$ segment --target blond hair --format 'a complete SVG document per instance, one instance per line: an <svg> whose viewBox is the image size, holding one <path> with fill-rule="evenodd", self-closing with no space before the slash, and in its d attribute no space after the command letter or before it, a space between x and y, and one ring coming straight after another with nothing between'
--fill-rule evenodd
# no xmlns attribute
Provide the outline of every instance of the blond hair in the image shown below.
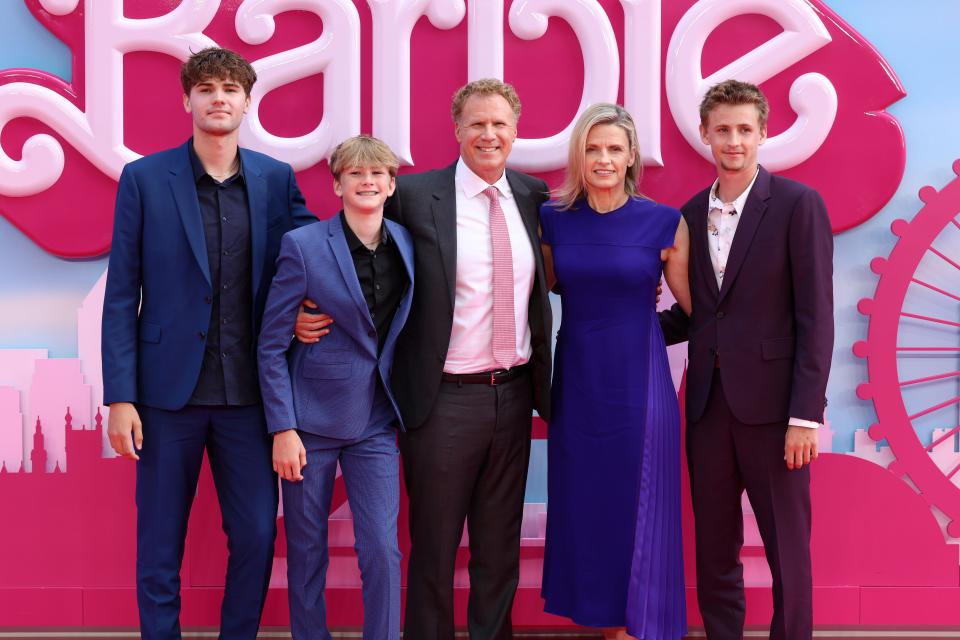
<svg viewBox="0 0 960 640"><path fill-rule="evenodd" d="M452 99L451 113L455 123L459 124L464 105L469 98L474 95L483 97L487 96L498 95L504 98L510 106L515 116L515 121L519 119L521 112L521 104L515 89L512 85L495 78L484 78L470 82L457 90Z"/></svg>
<svg viewBox="0 0 960 640"><path fill-rule="evenodd" d="M769 111L768 101L760 89L753 84L730 79L712 86L706 93L699 106L699 111L702 127L707 127L710 112L721 104L734 105L752 104L756 107L758 114L758 123L761 130L766 130Z"/></svg>
<svg viewBox="0 0 960 640"><path fill-rule="evenodd" d="M329 165L334 178L338 181L342 170L354 167L363 167L382 166L388 169L391 177L395 177L399 166L399 161L388 145L379 139L371 136L363 135L358 135L342 141L334 150L330 158Z"/></svg>
<svg viewBox="0 0 960 640"><path fill-rule="evenodd" d="M625 132L634 161L626 170L624 188L629 197L645 197L639 190L639 184L642 172L639 143L635 124L629 113L618 105L610 103L597 103L587 108L579 117L574 127L568 149L568 164L565 178L561 186L552 193L553 199L561 205L561 210L567 210L586 193L587 187L584 171L584 162L587 138L591 130L598 125L614 125L619 127Z"/></svg>

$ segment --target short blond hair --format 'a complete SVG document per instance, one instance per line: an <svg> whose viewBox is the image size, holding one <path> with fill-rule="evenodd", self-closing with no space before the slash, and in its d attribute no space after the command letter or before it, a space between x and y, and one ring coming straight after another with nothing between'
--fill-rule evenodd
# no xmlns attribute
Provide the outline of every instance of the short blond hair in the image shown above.
<svg viewBox="0 0 960 640"><path fill-rule="evenodd" d="M624 187L625 192L631 197L644 197L639 188L639 183L642 176L642 165L638 137L634 121L628 112L620 106L612 103L597 103L587 108L579 117L572 132L568 149L568 159L567 170L564 181L552 195L555 201L561 205L561 210L570 209L577 200L585 196L587 187L584 171L584 164L587 138L593 127L600 125L615 125L625 132L634 161L632 165L626 169Z"/></svg>
<svg viewBox="0 0 960 640"><path fill-rule="evenodd" d="M498 95L504 98L510 106L515 116L515 121L519 120L521 112L521 103L514 87L510 84L495 78L484 78L470 82L457 90L452 99L451 113L455 123L459 124L465 103L472 96L485 96Z"/></svg>
<svg viewBox="0 0 960 640"><path fill-rule="evenodd" d="M363 167L382 166L388 169L391 177L395 177L399 166L399 162L396 156L387 144L375 137L364 135L358 135L342 141L334 150L330 158L329 165L334 178L338 180L343 170L354 167Z"/></svg>

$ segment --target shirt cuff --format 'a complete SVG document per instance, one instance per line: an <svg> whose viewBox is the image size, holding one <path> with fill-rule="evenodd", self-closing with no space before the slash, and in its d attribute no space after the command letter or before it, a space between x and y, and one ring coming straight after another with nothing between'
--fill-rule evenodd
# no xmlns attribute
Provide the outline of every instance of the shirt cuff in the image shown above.
<svg viewBox="0 0 960 640"><path fill-rule="evenodd" d="M789 419L789 426L796 426L816 429L822 425L816 421L812 421L791 417Z"/></svg>

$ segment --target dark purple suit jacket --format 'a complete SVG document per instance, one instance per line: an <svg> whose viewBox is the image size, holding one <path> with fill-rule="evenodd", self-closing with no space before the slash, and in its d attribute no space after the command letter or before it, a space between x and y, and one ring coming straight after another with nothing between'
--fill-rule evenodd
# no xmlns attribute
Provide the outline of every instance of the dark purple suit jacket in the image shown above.
<svg viewBox="0 0 960 640"><path fill-rule="evenodd" d="M747 424L784 423L789 417L822 422L834 337L832 270L833 241L831 227L824 203L816 191L797 182L771 174L761 167L742 213L729 256L722 289L718 289L707 242L707 220L709 188L697 194L681 209L690 231L690 281L693 314L688 318L677 305L661 314L661 323L668 344L689 340L689 363L686 392L686 420L697 421L704 413L717 357L727 403L737 420Z"/></svg>

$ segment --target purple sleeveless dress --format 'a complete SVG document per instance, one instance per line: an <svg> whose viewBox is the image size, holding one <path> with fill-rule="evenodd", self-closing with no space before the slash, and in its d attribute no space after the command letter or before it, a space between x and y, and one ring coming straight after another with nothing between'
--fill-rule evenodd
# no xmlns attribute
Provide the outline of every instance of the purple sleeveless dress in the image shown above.
<svg viewBox="0 0 960 640"><path fill-rule="evenodd" d="M566 212L547 202L540 212L543 241L551 246L563 316L557 340L548 443L548 508L542 593L548 612L568 617L580 625L595 627L627 627L629 634L645 640L680 639L687 632L681 539L679 421L678 400L671 379L664 341L655 312L655 290L662 274L661 249L672 245L681 214L677 210L642 199L630 199L623 207L600 215L582 201Z"/></svg>

